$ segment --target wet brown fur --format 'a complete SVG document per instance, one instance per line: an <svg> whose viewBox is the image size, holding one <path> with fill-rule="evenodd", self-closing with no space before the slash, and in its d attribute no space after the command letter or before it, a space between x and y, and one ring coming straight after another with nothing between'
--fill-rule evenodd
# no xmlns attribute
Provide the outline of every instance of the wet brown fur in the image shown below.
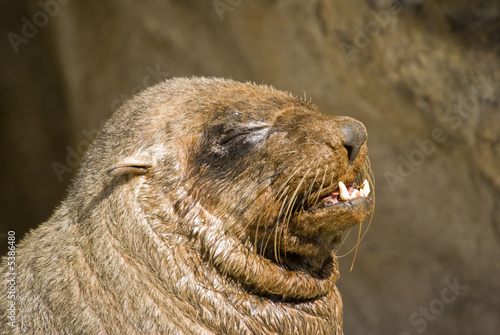
<svg viewBox="0 0 500 335"><path fill-rule="evenodd" d="M346 117L321 115L313 104L269 87L220 79L178 78L154 86L127 102L114 114L89 150L66 198L50 219L28 235L17 247L16 328L8 326L3 315L0 332L16 334L282 334L342 334L342 301L335 285L339 275L334 249L342 233L363 220L371 212L373 204L369 199L353 209L323 210L308 213L306 209L335 188L339 180L353 182L366 163L366 144L353 164L349 164L339 131L341 124L355 121ZM3 313L6 309L6 281L2 279L0 305Z"/></svg>

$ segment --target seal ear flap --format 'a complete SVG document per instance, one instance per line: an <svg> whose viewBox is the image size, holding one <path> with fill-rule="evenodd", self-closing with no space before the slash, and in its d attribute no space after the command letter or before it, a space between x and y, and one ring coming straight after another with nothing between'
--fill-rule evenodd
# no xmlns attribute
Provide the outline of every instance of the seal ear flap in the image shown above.
<svg viewBox="0 0 500 335"><path fill-rule="evenodd" d="M112 177L116 177L128 174L139 175L145 174L153 164L152 165L152 160L150 155L142 154L130 156L123 159L118 162L111 168L107 172L108 176Z"/></svg>

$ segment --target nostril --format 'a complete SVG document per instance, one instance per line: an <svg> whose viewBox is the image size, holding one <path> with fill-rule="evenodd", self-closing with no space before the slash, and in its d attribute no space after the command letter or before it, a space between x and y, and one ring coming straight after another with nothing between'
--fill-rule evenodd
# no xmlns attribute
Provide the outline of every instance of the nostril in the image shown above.
<svg viewBox="0 0 500 335"><path fill-rule="evenodd" d="M347 149L349 164L352 164L356 158L362 146L365 142L367 137L366 131L363 125L358 121L351 121L353 122L346 123L341 126L341 134L344 147Z"/></svg>
<svg viewBox="0 0 500 335"><path fill-rule="evenodd" d="M345 145L343 146L347 149L348 155L348 159L350 164L352 164L357 156L359 152L360 148L360 146L353 146Z"/></svg>

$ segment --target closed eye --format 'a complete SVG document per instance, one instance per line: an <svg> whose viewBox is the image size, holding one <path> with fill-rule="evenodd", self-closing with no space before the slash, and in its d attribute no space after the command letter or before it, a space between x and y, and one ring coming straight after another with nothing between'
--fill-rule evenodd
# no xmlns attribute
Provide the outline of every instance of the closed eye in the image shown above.
<svg viewBox="0 0 500 335"><path fill-rule="evenodd" d="M219 143L221 145L223 145L239 137L241 137L247 135L251 133L251 131L247 129L233 129L223 135L222 136Z"/></svg>
<svg viewBox="0 0 500 335"><path fill-rule="evenodd" d="M266 134L267 126L263 126L259 125L260 126L249 128L244 128L232 129L224 133L220 138L219 145L224 145L229 143L229 142L237 140L243 138L247 138L249 142L254 142L260 140Z"/></svg>

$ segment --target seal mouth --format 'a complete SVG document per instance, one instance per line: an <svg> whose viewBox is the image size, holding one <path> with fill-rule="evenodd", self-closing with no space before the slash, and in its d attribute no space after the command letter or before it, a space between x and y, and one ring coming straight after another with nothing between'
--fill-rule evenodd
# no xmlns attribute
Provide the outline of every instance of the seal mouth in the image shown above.
<svg viewBox="0 0 500 335"><path fill-rule="evenodd" d="M267 250L268 254L274 252L274 259L292 269L298 271L306 271L320 276L325 266L333 256L339 246L343 234L357 223L361 223L372 211L374 203L374 195L370 189L371 181L370 170L363 169L354 177L343 176L344 181L338 179L323 190L321 186L318 190L310 189L306 190L313 198L308 204L300 203L295 208L288 216L284 216L282 241L276 239L274 250Z"/></svg>
<svg viewBox="0 0 500 335"><path fill-rule="evenodd" d="M372 211L374 203L374 197L371 190L371 177L369 169L363 169L354 177L343 176L322 189L322 185L316 190L306 187L305 195L296 197L305 200L296 201L296 205L286 215L282 215L281 219L286 243L275 242L279 245L283 245L283 253L293 253L312 258L318 258L319 254L326 255L335 248L340 236L354 225L363 221ZM310 194L311 201L307 201L307 195Z"/></svg>
<svg viewBox="0 0 500 335"><path fill-rule="evenodd" d="M344 182L339 180L336 187L327 191L327 193L319 196L317 202L311 205L302 207L305 212L313 213L318 210L332 207L332 208L345 205L353 205L353 200L367 198L371 193L370 184L366 178L361 182L363 177L361 172L355 179L354 181L348 181Z"/></svg>
<svg viewBox="0 0 500 335"><path fill-rule="evenodd" d="M356 185L356 183L345 183L341 181L338 182L338 186L331 192L324 196L320 198L318 202L312 206L304 209L308 212L313 212L317 210L334 206L343 203L345 204L347 202L352 204L352 200L360 198L367 198L371 192L369 183L367 179L364 179L363 183L359 186Z"/></svg>

